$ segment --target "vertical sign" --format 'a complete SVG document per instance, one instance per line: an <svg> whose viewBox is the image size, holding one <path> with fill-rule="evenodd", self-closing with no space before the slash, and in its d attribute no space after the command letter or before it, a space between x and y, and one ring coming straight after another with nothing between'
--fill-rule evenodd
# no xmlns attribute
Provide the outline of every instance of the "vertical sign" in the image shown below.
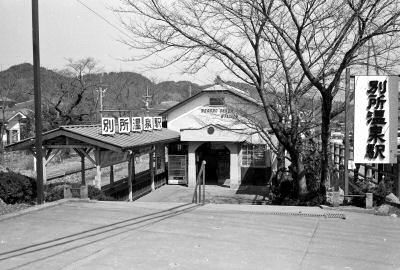
<svg viewBox="0 0 400 270"><path fill-rule="evenodd" d="M161 130L162 128L162 117L153 117L153 126L154 130Z"/></svg>
<svg viewBox="0 0 400 270"><path fill-rule="evenodd" d="M398 76L355 76L355 99L354 122L354 163L397 163L397 140L398 118Z"/></svg>
<svg viewBox="0 0 400 270"><path fill-rule="evenodd" d="M142 119L141 117L132 117L132 131L135 132L141 132L143 130L143 126Z"/></svg>
<svg viewBox="0 0 400 270"><path fill-rule="evenodd" d="M118 133L130 133L131 131L131 127L130 118L128 117L119 117L118 120Z"/></svg>
<svg viewBox="0 0 400 270"><path fill-rule="evenodd" d="M101 125L102 131L102 135L111 135L115 134L115 118L111 117L104 117L106 118L102 118Z"/></svg>
<svg viewBox="0 0 400 270"><path fill-rule="evenodd" d="M152 131L153 129L153 118L151 117L144 117L143 120L143 130L148 131Z"/></svg>

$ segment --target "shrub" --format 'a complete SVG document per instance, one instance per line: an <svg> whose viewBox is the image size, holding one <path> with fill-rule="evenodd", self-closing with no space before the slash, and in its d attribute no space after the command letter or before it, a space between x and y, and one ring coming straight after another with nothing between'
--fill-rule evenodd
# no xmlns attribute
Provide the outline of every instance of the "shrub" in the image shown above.
<svg viewBox="0 0 400 270"><path fill-rule="evenodd" d="M33 201L36 197L36 183L35 179L16 173L10 171L8 172L0 172L0 197L4 202L8 204L23 203L29 203Z"/></svg>
<svg viewBox="0 0 400 270"><path fill-rule="evenodd" d="M94 186L89 185L88 188L88 197L91 199L102 201L113 201L116 200L112 197L105 194L101 190Z"/></svg>
<svg viewBox="0 0 400 270"><path fill-rule="evenodd" d="M64 198L64 184L62 183L59 183L55 184L50 184L45 187L44 192L45 201L48 202L56 201Z"/></svg>

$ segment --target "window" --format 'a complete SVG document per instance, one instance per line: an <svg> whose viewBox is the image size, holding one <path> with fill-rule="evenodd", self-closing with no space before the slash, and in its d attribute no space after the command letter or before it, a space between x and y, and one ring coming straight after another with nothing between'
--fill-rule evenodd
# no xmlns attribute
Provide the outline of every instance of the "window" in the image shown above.
<svg viewBox="0 0 400 270"><path fill-rule="evenodd" d="M265 152L264 145L243 144L242 145L242 167L265 167L266 165Z"/></svg>
<svg viewBox="0 0 400 270"><path fill-rule="evenodd" d="M226 104L224 102L224 98L222 97L210 97L210 99L209 104L212 105L222 105Z"/></svg>
<svg viewBox="0 0 400 270"><path fill-rule="evenodd" d="M11 140L12 144L13 142L17 142L18 140L18 130L11 130Z"/></svg>

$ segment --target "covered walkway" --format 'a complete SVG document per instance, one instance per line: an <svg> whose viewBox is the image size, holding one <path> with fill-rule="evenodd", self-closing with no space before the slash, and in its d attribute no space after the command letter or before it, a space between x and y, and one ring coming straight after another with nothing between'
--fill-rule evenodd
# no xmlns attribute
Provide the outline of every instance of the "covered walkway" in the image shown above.
<svg viewBox="0 0 400 270"><path fill-rule="evenodd" d="M149 163L151 183L151 188L155 190L155 185L154 180L157 175L165 174L165 145L171 142L179 141L179 133L165 128L158 130L125 133L125 134L118 133L111 135L104 135L102 134L100 125L75 125L73 126L62 126L56 129L43 133L43 180L46 185L46 166L49 162L59 151L67 149L74 150L81 157L81 182L82 186L86 186L85 173L85 161L87 160L96 166L96 177L92 184L101 189L102 168L106 167L110 167L110 186L114 185L114 172L113 165L128 161L128 182L130 190L128 194L132 195L132 184L135 180L135 158L141 155L149 154ZM10 151L25 150L29 150L35 157L37 152L35 148L35 138L29 138L22 141L6 146L6 150Z"/></svg>

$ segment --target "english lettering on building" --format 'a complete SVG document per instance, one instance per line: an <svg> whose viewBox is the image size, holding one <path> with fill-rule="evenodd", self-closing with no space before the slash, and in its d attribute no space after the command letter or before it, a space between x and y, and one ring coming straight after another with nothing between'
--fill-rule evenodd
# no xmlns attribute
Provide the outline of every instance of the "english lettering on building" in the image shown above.
<svg viewBox="0 0 400 270"><path fill-rule="evenodd" d="M398 76L355 76L355 98L354 141L354 163L397 163L397 140L398 118Z"/></svg>

